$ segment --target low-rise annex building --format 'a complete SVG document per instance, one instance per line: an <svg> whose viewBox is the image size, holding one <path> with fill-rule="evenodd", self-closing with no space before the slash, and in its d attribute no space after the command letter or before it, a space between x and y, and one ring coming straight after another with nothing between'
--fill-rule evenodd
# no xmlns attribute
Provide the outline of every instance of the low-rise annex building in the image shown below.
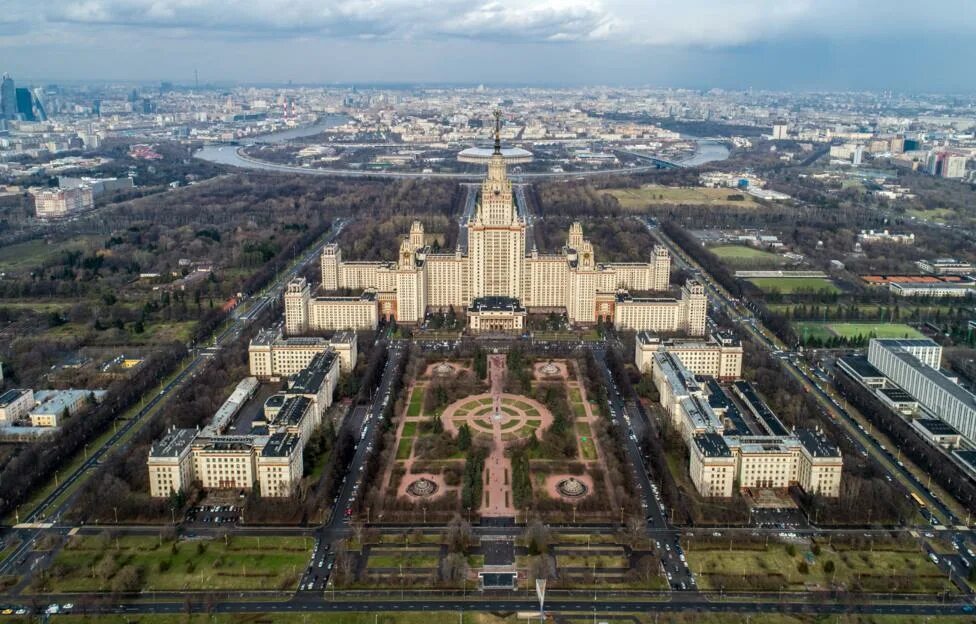
<svg viewBox="0 0 976 624"><path fill-rule="evenodd" d="M256 486L264 497L283 497L291 495L302 478L304 446L331 404L338 381L342 358L339 351L327 345L325 349L314 351L306 365L289 379L287 388L266 400L263 409L263 420L254 420L250 434L228 435L226 430L247 399L254 395L257 386L255 377L245 378L215 414L213 422L202 429L172 429L151 447L147 460L151 497L165 497L187 489L195 480L204 489L230 489L249 490ZM355 335L342 336L341 344L355 344Z"/></svg>
<svg viewBox="0 0 976 624"><path fill-rule="evenodd" d="M314 356L330 350L336 352L340 359L342 371L352 371L358 358L358 349L356 333L351 331L336 332L331 338L293 336L285 338L279 328L262 330L249 344L249 369L251 375L263 379L291 376L306 368Z"/></svg>
<svg viewBox="0 0 976 624"><path fill-rule="evenodd" d="M795 484L808 492L827 497L839 497L844 460L839 450L819 431L804 430L790 432L764 403L746 381L736 381L731 390L745 410L741 411L715 379L698 378L677 356L667 351L658 351L652 355L652 377L659 391L661 404L689 448L689 474L698 492L705 497L732 497L735 487L785 489Z"/></svg>
<svg viewBox="0 0 976 624"><path fill-rule="evenodd" d="M723 331L714 332L706 339L662 338L653 332L643 331L637 333L635 341L635 366L643 373L651 373L654 354L664 351L673 354L691 371L696 375L713 377L722 381L730 381L741 377L743 350L741 343L731 332Z"/></svg>

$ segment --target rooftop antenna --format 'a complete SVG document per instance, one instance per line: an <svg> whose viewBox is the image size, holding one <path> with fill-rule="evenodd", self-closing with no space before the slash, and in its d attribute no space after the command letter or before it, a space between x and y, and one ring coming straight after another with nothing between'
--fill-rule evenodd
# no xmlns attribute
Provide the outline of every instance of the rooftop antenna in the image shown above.
<svg viewBox="0 0 976 624"><path fill-rule="evenodd" d="M494 154L501 155L500 127L501 111L496 108L493 112L495 120L494 143Z"/></svg>

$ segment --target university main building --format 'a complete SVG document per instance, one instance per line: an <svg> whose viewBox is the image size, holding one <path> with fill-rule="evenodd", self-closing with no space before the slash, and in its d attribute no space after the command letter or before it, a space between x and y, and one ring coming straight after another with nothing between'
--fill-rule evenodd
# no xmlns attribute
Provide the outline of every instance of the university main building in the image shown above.
<svg viewBox="0 0 976 624"><path fill-rule="evenodd" d="M527 208L515 197L500 144L498 120L496 113L495 144L473 213L462 219L458 245L453 253L434 253L426 243L423 224L414 222L407 237L402 241L396 261L382 262L345 261L337 244L326 245L321 256L321 296L313 295L311 286L303 277L290 282L285 293L285 330L290 335L301 335L308 331L375 329L381 318L409 324L422 322L428 310L465 310L471 331L521 331L527 311L564 312L573 324L612 322L616 328L704 335L707 306L703 285L691 279L681 288L679 297L668 296L671 256L665 247L653 246L647 262L598 264L592 243L584 238L581 224L573 223L561 253L543 254L526 246ZM332 296L327 293L350 290L363 292L356 296ZM632 296L629 291L653 292L655 296Z"/></svg>

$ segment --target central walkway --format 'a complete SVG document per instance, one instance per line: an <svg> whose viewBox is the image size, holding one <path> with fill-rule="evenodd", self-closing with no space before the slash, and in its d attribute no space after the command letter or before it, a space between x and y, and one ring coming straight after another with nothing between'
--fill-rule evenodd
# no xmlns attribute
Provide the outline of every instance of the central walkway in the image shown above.
<svg viewBox="0 0 976 624"><path fill-rule="evenodd" d="M513 504L511 492L511 464L504 452L505 448L501 426L505 419L496 417L501 411L506 369L506 356L497 354L488 356L490 384L490 392L492 400L492 411L490 419L492 426L492 449L486 460L484 482L484 500L481 512L481 516L494 517L514 516L516 511Z"/></svg>

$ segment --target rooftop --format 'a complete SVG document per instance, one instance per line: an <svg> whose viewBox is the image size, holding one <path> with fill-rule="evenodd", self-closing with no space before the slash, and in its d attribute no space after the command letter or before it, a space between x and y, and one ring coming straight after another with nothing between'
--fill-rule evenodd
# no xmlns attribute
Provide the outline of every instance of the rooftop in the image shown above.
<svg viewBox="0 0 976 624"><path fill-rule="evenodd" d="M468 310L472 312L524 312L525 309L517 298L498 296L476 297L471 303Z"/></svg>
<svg viewBox="0 0 976 624"><path fill-rule="evenodd" d="M796 435L803 447L814 457L840 457L841 454L837 446L830 442L825 435L821 432L808 429L798 429Z"/></svg>
<svg viewBox="0 0 976 624"><path fill-rule="evenodd" d="M704 433L693 436L693 441L705 457L731 457L732 453L725 441L724 437L716 433Z"/></svg>
<svg viewBox="0 0 976 624"><path fill-rule="evenodd" d="M0 397L0 407L4 407L15 401L28 392L26 389L10 389L2 394Z"/></svg>
<svg viewBox="0 0 976 624"><path fill-rule="evenodd" d="M789 432L772 411L760 398L750 383L743 381L735 381L733 386L740 397L761 421L761 423L771 435L778 436L787 436Z"/></svg>
<svg viewBox="0 0 976 624"><path fill-rule="evenodd" d="M295 426L299 425L307 413L311 405L311 400L303 396L293 396L286 400L277 414L274 419L275 425L282 426Z"/></svg>
<svg viewBox="0 0 976 624"><path fill-rule="evenodd" d="M149 457L177 457L188 447L195 437L197 433L195 429L172 429L162 438L154 443L150 450Z"/></svg>
<svg viewBox="0 0 976 624"><path fill-rule="evenodd" d="M841 358L840 361L862 378L883 378L884 374L871 364L865 355L852 355Z"/></svg>
<svg viewBox="0 0 976 624"><path fill-rule="evenodd" d="M888 387L879 389L879 392L891 401L895 403L915 402L915 398L913 396L903 389L898 387Z"/></svg>
<svg viewBox="0 0 976 624"><path fill-rule="evenodd" d="M289 394L317 394L337 358L337 353L331 349L314 355L307 367L295 375L288 389Z"/></svg>
<svg viewBox="0 0 976 624"><path fill-rule="evenodd" d="M940 436L949 435L959 435L959 432L953 427L951 425L940 419L934 418L921 418L914 421L917 426L922 428L931 434Z"/></svg>
<svg viewBox="0 0 976 624"><path fill-rule="evenodd" d="M300 439L298 435L293 433L279 432L270 436L267 441L261 452L261 457L287 457L291 455L299 445Z"/></svg>

